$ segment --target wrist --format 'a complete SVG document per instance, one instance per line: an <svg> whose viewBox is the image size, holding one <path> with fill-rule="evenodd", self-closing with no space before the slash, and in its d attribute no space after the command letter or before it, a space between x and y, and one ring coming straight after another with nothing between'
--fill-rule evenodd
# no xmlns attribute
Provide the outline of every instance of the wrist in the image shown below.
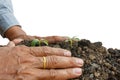
<svg viewBox="0 0 120 80"><path fill-rule="evenodd" d="M18 38L19 36L26 35L26 34L22 29L20 26L16 25L11 27L4 33L5 37L6 37L10 40L12 40Z"/></svg>

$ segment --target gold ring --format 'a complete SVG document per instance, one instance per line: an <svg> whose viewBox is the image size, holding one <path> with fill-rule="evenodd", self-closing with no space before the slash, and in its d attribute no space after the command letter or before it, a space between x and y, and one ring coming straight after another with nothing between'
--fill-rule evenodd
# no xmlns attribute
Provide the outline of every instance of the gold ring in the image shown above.
<svg viewBox="0 0 120 80"><path fill-rule="evenodd" d="M43 57L43 67L45 70L46 66L46 61L47 63L46 57Z"/></svg>

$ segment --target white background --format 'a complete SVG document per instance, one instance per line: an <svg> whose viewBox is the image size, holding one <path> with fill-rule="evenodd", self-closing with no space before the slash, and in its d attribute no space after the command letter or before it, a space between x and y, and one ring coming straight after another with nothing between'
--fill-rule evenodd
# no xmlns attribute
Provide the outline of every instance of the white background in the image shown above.
<svg viewBox="0 0 120 80"><path fill-rule="evenodd" d="M120 0L12 0L13 3L14 13L16 17L22 26L26 33L30 35L47 36L57 35L62 36L69 36L71 37L76 36L81 39L88 39L92 41L93 42L101 41L105 47L110 48L110 47L115 48L119 48L120 50L120 28L119 30L120 24ZM0 42L0 44L7 44L8 40L6 39L2 39L1 37Z"/></svg>

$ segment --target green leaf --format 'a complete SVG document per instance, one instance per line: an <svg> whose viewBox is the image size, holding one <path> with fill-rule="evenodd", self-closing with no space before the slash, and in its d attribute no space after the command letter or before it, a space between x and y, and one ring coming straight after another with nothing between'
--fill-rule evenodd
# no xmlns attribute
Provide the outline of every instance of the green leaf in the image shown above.
<svg viewBox="0 0 120 80"><path fill-rule="evenodd" d="M41 39L40 42L40 46L42 43L48 46L48 41L44 39Z"/></svg>
<svg viewBox="0 0 120 80"><path fill-rule="evenodd" d="M34 39L33 41L32 39L31 46L40 46L40 41L38 39Z"/></svg>

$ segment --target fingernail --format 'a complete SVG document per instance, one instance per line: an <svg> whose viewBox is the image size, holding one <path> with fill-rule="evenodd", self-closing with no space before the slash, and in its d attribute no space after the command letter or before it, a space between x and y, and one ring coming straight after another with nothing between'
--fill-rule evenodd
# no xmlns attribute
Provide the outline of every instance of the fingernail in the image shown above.
<svg viewBox="0 0 120 80"><path fill-rule="evenodd" d="M73 68L73 73L78 74L76 75L81 75L82 73L82 69L80 68L75 68L74 70Z"/></svg>
<svg viewBox="0 0 120 80"><path fill-rule="evenodd" d="M76 63L80 65L84 65L82 64L84 63L82 59L76 59Z"/></svg>
<svg viewBox="0 0 120 80"><path fill-rule="evenodd" d="M66 56L71 56L71 52L66 50L64 52L65 57Z"/></svg>

